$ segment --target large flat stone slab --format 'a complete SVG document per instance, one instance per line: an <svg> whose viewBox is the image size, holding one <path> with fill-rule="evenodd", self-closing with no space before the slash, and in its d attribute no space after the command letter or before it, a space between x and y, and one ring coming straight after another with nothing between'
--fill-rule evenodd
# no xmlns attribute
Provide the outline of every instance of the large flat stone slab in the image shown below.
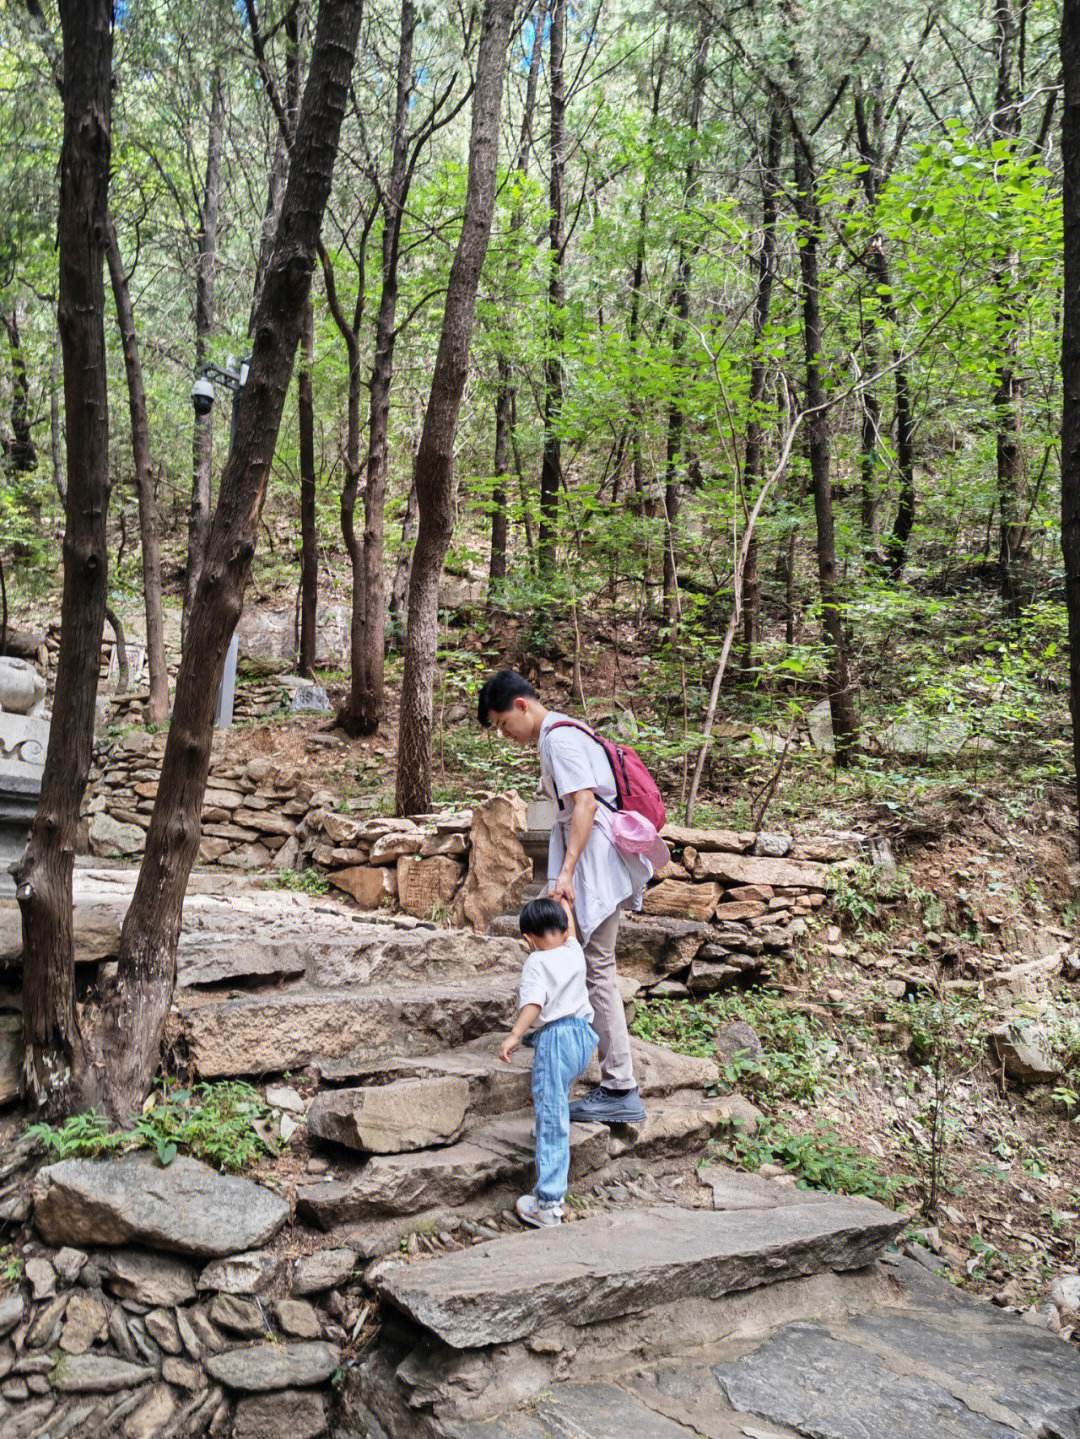
<svg viewBox="0 0 1080 1439"><path fill-rule="evenodd" d="M747 1357L715 1366L714 1373L727 1400L735 1407L790 1426L809 1439L949 1439L1015 1439L1031 1431L1009 1423L973 1408L933 1378L919 1373L898 1373L881 1358L858 1345L837 1339L819 1324L799 1323L789 1325Z"/></svg>
<svg viewBox="0 0 1080 1439"><path fill-rule="evenodd" d="M713 1209L724 1211L770 1209L802 1204L828 1202L832 1196L819 1191L801 1189L724 1165L705 1165L696 1170L697 1180L711 1190Z"/></svg>
<svg viewBox="0 0 1080 1439"><path fill-rule="evenodd" d="M807 860L802 861L712 852L698 854L694 868L694 877L699 880L716 879L727 885L754 885L778 888L796 888L825 889L829 872L829 865Z"/></svg>
<svg viewBox="0 0 1080 1439"><path fill-rule="evenodd" d="M531 1114L502 1116L470 1132L464 1140L448 1146L414 1153L373 1156L352 1178L304 1185L297 1190L298 1212L324 1229L363 1220L458 1205L490 1186L514 1180L527 1183L534 1170L534 1146ZM608 1130L601 1125L570 1125L571 1177L578 1177L600 1167L608 1158Z"/></svg>
<svg viewBox="0 0 1080 1439"><path fill-rule="evenodd" d="M499 1031L461 1047L424 1056L359 1059L348 1057L341 1059L318 1058L314 1064L321 1078L332 1082L350 1079L363 1080L378 1076L379 1080L393 1082L444 1077L464 1079L468 1086L468 1108L471 1116L484 1117L521 1109L531 1103L531 1048L518 1048L508 1065L499 1060L496 1046L504 1031Z"/></svg>
<svg viewBox="0 0 1080 1439"><path fill-rule="evenodd" d="M288 1201L260 1185L240 1177L221 1174L190 1158L178 1157L165 1169L147 1155L129 1155L107 1160L65 1160L40 1170L34 1184L34 1216L37 1227L49 1244L74 1246L138 1244L211 1259L263 1246L289 1218Z"/></svg>
<svg viewBox="0 0 1080 1439"><path fill-rule="evenodd" d="M249 995L233 999L180 1000L180 1024L191 1061L200 1075L205 1078L273 1073L302 1067L317 1057L374 1059L385 1053L418 1054L455 1045L510 1024L516 1008L516 988L512 978L478 985L417 985L404 990L311 990Z"/></svg>
<svg viewBox="0 0 1080 1439"><path fill-rule="evenodd" d="M608 1384L574 1385L560 1385L533 1410L484 1423L451 1423L444 1428L447 1439L556 1439L647 1439L690 1439L692 1431L650 1410L621 1388ZM739 1431L731 1431L732 1439Z"/></svg>
<svg viewBox="0 0 1080 1439"><path fill-rule="evenodd" d="M709 1298L779 1280L826 1270L856 1269L872 1261L903 1224L902 1218L870 1200L835 1199L779 1210L725 1213L658 1207L607 1214L559 1228L497 1240L419 1265L389 1264L377 1277L380 1292L417 1322L457 1349L522 1339L556 1318L580 1327L661 1305L674 1296Z"/></svg>

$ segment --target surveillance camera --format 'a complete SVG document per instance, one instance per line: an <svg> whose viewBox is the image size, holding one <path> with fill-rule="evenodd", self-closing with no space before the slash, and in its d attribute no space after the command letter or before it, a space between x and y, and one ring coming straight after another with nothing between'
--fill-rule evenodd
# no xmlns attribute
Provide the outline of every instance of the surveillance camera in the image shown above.
<svg viewBox="0 0 1080 1439"><path fill-rule="evenodd" d="M200 417L208 415L211 411L215 397L214 384L204 375L198 377L193 385L190 393L192 402L196 415Z"/></svg>

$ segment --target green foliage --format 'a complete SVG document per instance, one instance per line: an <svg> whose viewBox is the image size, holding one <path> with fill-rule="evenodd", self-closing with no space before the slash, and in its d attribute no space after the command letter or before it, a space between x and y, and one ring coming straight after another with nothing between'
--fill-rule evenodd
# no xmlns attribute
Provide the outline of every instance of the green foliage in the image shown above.
<svg viewBox="0 0 1080 1439"><path fill-rule="evenodd" d="M830 903L834 911L859 935L865 936L872 931L888 930L896 921L895 907L902 906L929 930L941 925L944 915L943 906L939 896L915 884L902 871L892 874L878 866L855 862L842 868L835 866L828 876Z"/></svg>
<svg viewBox="0 0 1080 1439"><path fill-rule="evenodd" d="M24 1262L21 1255L17 1253L11 1244L0 1245L0 1287L11 1288L18 1286L22 1281L24 1270Z"/></svg>
<svg viewBox="0 0 1080 1439"><path fill-rule="evenodd" d="M766 1118L759 1121L753 1136L740 1128L731 1144L719 1146L719 1156L752 1172L767 1164L779 1166L797 1178L797 1187L867 1197L890 1203L909 1181L906 1176L888 1176L882 1173L873 1159L843 1141L834 1126L819 1121L809 1133L797 1133L779 1120Z"/></svg>
<svg viewBox="0 0 1080 1439"><path fill-rule="evenodd" d="M712 1058L715 1054L714 1036L720 1025L740 1020L751 1024L760 1037L764 1052L760 1060L741 1055L724 1067L724 1079L729 1088L737 1084L751 1089L767 1102L791 1101L810 1102L818 1095L840 1050L819 1021L784 1004L781 996L770 990L734 990L693 1001L655 999L638 1002L631 1031L639 1037L689 1055Z"/></svg>
<svg viewBox="0 0 1080 1439"><path fill-rule="evenodd" d="M133 1130L114 1130L103 1116L92 1112L72 1116L56 1127L43 1122L31 1126L25 1131L55 1159L92 1158L144 1148L153 1150L164 1167L171 1163L181 1149L223 1171L241 1170L274 1151L256 1128L270 1113L257 1090L242 1080L199 1084L190 1090L166 1081L148 1097Z"/></svg>
<svg viewBox="0 0 1080 1439"><path fill-rule="evenodd" d="M330 889L330 884L325 875L312 865L302 870L284 869L275 872L272 878L268 883L268 887L298 892L314 896L326 895Z"/></svg>

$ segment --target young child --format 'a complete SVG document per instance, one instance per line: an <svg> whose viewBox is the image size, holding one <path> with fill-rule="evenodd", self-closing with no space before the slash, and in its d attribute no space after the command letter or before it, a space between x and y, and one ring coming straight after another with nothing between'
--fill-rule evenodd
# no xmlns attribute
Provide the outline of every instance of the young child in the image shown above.
<svg viewBox="0 0 1080 1439"><path fill-rule="evenodd" d="M533 1192L517 1199L516 1210L523 1222L540 1228L560 1224L569 1171L569 1089L587 1067L599 1040L592 1026L593 1010L588 1000L584 951L574 935L570 907L545 896L525 904L519 916L520 931L529 950L522 969L517 1020L498 1053L506 1063L523 1040L534 1047L532 1090L534 1106L537 1184ZM525 1040L526 1033L536 1024L540 1027Z"/></svg>

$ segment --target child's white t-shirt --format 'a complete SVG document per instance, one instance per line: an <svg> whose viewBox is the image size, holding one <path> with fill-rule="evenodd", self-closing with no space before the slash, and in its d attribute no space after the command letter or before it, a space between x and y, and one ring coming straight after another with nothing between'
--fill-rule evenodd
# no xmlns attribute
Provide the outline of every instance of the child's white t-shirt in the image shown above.
<svg viewBox="0 0 1080 1439"><path fill-rule="evenodd" d="M531 1003L540 1005L541 1010L537 1023L543 1025L568 1017L592 1021L594 1012L588 998L584 950L576 939L568 938L566 942L552 949L531 951L525 960L522 971L519 995L519 1009Z"/></svg>

